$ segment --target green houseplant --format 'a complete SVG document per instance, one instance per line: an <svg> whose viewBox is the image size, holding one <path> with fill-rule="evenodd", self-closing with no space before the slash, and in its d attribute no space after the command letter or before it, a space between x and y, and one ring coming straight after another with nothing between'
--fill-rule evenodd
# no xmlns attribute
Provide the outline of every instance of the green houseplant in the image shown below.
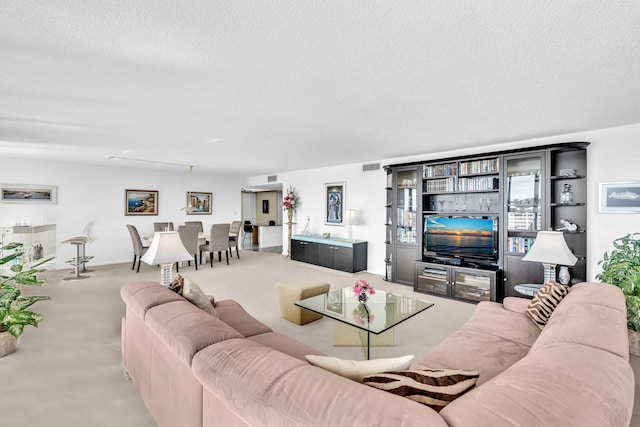
<svg viewBox="0 0 640 427"><path fill-rule="evenodd" d="M640 233L632 233L616 239L613 242L614 249L609 253L605 252L604 257L598 264L602 266L602 272L596 275L596 279L619 287L622 291L626 300L627 314L627 323L629 331L630 349L633 355L640 355Z"/></svg>
<svg viewBox="0 0 640 427"><path fill-rule="evenodd" d="M36 274L46 270L37 268L52 258L42 261L27 270L19 261L23 255L22 251L17 251L0 259L0 266L10 263L14 263L10 266L11 275L0 274L0 358L15 351L16 341L24 331L24 327L29 325L37 327L43 316L27 309L37 302L43 300L50 300L49 296L22 296L22 290L23 286L41 286L45 281L37 278ZM12 243L0 248L3 251L22 248L22 243Z"/></svg>

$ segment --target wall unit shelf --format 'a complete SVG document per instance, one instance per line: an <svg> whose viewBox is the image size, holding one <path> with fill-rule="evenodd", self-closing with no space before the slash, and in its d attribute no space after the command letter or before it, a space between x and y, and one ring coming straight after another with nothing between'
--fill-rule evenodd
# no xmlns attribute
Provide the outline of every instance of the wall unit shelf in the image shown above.
<svg viewBox="0 0 640 427"><path fill-rule="evenodd" d="M416 163L387 166L387 225L386 252L387 280L404 284L412 284L416 290L472 301L483 300L488 295L485 291L481 297L474 296L476 289L456 292L442 280L443 273L451 281L451 271L442 272L442 266L424 265L432 254L424 251L425 239L425 220L430 217L462 217L497 218L497 260L471 260L464 268L474 269L476 264L482 267L489 265L494 269L495 279L501 281L489 294L491 300L500 300L505 296L520 296L513 287L523 283L541 283L543 270L539 263L523 261L523 257L533 245L538 231L551 229L564 231L565 240L579 260L570 270L573 282L586 280L587 193L586 184L586 163L587 142L568 142L524 149L517 149ZM416 188L421 190L420 197L413 199ZM414 174L422 177L421 182L414 182ZM409 203L411 215L407 216L407 199ZM487 269L477 268L478 272L486 274ZM461 261L452 259L452 266ZM409 270L414 277L409 278Z"/></svg>

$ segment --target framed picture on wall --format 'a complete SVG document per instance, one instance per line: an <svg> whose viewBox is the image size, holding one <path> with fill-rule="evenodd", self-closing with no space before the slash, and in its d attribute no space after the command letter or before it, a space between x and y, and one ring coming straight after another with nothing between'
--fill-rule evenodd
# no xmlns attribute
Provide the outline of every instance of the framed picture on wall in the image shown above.
<svg viewBox="0 0 640 427"><path fill-rule="evenodd" d="M264 214L268 214L269 212L269 200L265 200L267 199L263 200L262 201L262 213Z"/></svg>
<svg viewBox="0 0 640 427"><path fill-rule="evenodd" d="M11 184L0 184L0 201L3 203L27 203L31 204L36 203L57 204L57 186L43 185Z"/></svg>
<svg viewBox="0 0 640 427"><path fill-rule="evenodd" d="M640 181L625 181L623 182L601 182L599 185L599 212L604 213L640 213Z"/></svg>
<svg viewBox="0 0 640 427"><path fill-rule="evenodd" d="M152 190L139 190L125 189L125 216L141 216L158 215L158 191Z"/></svg>
<svg viewBox="0 0 640 427"><path fill-rule="evenodd" d="M344 225L344 221L345 191L346 183L344 182L325 183L325 225Z"/></svg>
<svg viewBox="0 0 640 427"><path fill-rule="evenodd" d="M187 192L187 205L191 207L191 209L187 209L187 215L212 215L212 193L208 192Z"/></svg>

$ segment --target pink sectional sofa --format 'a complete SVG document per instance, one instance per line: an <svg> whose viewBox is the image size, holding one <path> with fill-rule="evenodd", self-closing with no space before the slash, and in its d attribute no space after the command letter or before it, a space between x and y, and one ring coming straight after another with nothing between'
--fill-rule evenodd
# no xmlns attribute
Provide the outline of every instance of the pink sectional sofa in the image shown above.
<svg viewBox="0 0 640 427"><path fill-rule="evenodd" d="M485 302L478 304L475 314L463 327L414 364L414 368L478 369L480 375L476 387L438 412L424 405L342 377L307 363L304 355L321 353L272 330L251 316L235 300L216 301L215 306L219 319L205 312L154 281L125 284L120 292L127 306L122 325L123 365L159 426L407 426L521 426L627 427L630 422L634 399L634 376L629 363L625 302L619 289L612 286L594 283L577 284L559 305L542 331L523 315L529 300L508 297L503 304Z"/></svg>

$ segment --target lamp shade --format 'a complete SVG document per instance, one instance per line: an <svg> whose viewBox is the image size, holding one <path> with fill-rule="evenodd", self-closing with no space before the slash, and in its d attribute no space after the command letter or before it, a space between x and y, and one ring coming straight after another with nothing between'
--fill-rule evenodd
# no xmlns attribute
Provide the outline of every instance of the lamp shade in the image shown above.
<svg viewBox="0 0 640 427"><path fill-rule="evenodd" d="M358 211L354 209L349 209L347 212L349 223L351 225L358 225L359 223L359 218Z"/></svg>
<svg viewBox="0 0 640 427"><path fill-rule="evenodd" d="M178 232L174 231L170 231L168 232L156 232L150 247L140 260L150 265L167 264L180 261L190 261L194 258L188 253L181 240Z"/></svg>
<svg viewBox="0 0 640 427"><path fill-rule="evenodd" d="M549 264L553 264L571 266L575 265L577 259L567 245L562 232L554 231L538 231L534 244L530 250L522 259L526 261L531 261Z"/></svg>

